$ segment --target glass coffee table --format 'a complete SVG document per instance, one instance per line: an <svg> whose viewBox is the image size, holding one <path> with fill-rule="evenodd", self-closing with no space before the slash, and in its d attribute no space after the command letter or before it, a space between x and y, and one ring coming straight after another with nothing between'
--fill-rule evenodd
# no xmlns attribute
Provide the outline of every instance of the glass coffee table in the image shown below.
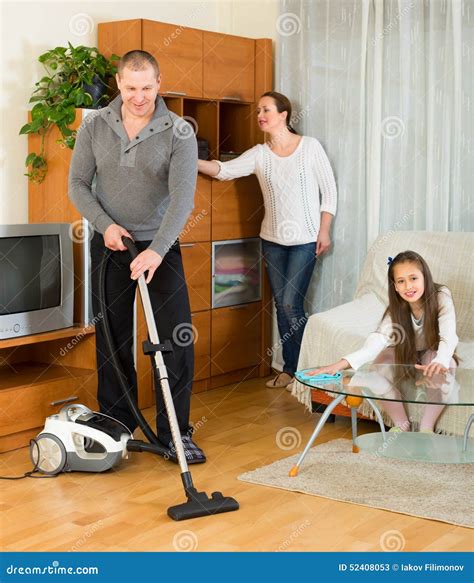
<svg viewBox="0 0 474 583"><path fill-rule="evenodd" d="M357 453L362 450L384 457L408 460L441 463L474 463L474 440L469 439L470 428L474 422L474 370L459 368L450 371L444 375L437 375L429 379L413 366L380 364L364 366L356 372L352 370L341 371L341 378L337 380L319 380L306 374L315 368L298 371L295 375L298 381L313 390L323 391L334 396L333 401L327 406L297 462L290 472L290 476L296 476L304 459L335 407L343 402L350 407L351 417L353 452ZM458 415L462 416L463 435L445 435L412 431L386 432L381 410L389 413L395 407L404 407L408 419L411 420L410 408L412 403L424 407L441 407L446 408L456 407ZM357 409L364 400L369 403L380 426L380 431L357 436Z"/></svg>

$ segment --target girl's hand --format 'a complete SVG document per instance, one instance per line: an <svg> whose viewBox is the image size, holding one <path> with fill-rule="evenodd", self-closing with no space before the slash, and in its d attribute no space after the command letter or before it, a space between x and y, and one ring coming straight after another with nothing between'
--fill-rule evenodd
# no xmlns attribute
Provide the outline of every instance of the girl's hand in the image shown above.
<svg viewBox="0 0 474 583"><path fill-rule="evenodd" d="M319 368L307 373L309 377L310 376L315 376L321 374L328 374L333 375L342 370L349 368L349 364L347 360L341 358L341 360L333 364L322 367Z"/></svg>
<svg viewBox="0 0 474 583"><path fill-rule="evenodd" d="M330 249L331 245L331 240L328 232L321 230L318 235L316 246L316 255L319 256L324 254Z"/></svg>
<svg viewBox="0 0 474 583"><path fill-rule="evenodd" d="M439 363L433 362L427 365L415 365L415 368L422 371L424 376L426 376L430 378L434 375L439 374L445 374L449 371L444 366Z"/></svg>

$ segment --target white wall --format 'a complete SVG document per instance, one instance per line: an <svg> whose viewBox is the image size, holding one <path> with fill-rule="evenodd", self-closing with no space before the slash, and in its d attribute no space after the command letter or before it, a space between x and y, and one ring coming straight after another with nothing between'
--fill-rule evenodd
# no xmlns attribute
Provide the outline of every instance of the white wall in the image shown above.
<svg viewBox="0 0 474 583"><path fill-rule="evenodd" d="M115 20L145 18L255 38L275 38L279 0L166 0L134 1L123 0L88 2L71 0L24 2L25 1L4 1L0 3L1 64L0 79L0 224L28 222L27 191L24 162L27 152L27 137L18 135L19 130L26 120L30 97L35 83L42 75L42 69L36 58L47 50L56 46L65 46L69 40L74 45L97 46L97 23Z"/></svg>

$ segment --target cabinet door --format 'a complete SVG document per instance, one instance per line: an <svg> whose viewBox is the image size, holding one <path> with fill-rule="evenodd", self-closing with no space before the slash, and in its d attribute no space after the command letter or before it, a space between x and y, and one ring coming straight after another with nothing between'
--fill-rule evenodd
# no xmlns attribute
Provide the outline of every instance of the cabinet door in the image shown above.
<svg viewBox="0 0 474 583"><path fill-rule="evenodd" d="M211 237L211 180L203 176L198 175L195 195L194 208L187 222L180 235L180 242L187 243L201 241L210 241Z"/></svg>
<svg viewBox="0 0 474 583"><path fill-rule="evenodd" d="M203 31L203 90L205 98L218 99L237 99L242 101L253 102L255 98L254 90L255 74L255 41L251 39L218 33Z"/></svg>
<svg viewBox="0 0 474 583"><path fill-rule="evenodd" d="M143 20L142 37L142 49L151 53L159 62L162 78L160 93L176 93L182 95L197 97L202 97L203 93L202 56L202 31L186 27L147 20Z"/></svg>
<svg viewBox="0 0 474 583"><path fill-rule="evenodd" d="M260 348L261 332L261 302L212 310L211 339L211 375L218 375L256 365L261 362Z"/></svg>
<svg viewBox="0 0 474 583"><path fill-rule="evenodd" d="M192 313L192 324L194 328L194 334L195 342L194 346L195 352L194 377L195 381L205 379L210 377L210 349L211 327L211 311L202 311L204 312Z"/></svg>
<svg viewBox="0 0 474 583"><path fill-rule="evenodd" d="M263 200L257 179L253 176L249 176L232 181L213 181L212 186L212 240L220 240L244 238L258 236L264 213Z"/></svg>
<svg viewBox="0 0 474 583"><path fill-rule="evenodd" d="M181 245L182 257L191 306L191 312L195 312L210 309L211 281L211 247L210 243L187 243Z"/></svg>
<svg viewBox="0 0 474 583"><path fill-rule="evenodd" d="M134 19L132 20L127 20L103 23L98 23L98 48L101 53L108 58L114 53L119 56L121 56L130 51L142 48L142 19Z"/></svg>

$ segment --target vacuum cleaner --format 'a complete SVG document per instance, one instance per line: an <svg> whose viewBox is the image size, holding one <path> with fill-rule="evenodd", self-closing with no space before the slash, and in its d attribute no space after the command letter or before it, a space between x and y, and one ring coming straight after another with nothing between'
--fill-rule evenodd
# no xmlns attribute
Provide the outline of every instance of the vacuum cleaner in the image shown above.
<svg viewBox="0 0 474 583"><path fill-rule="evenodd" d="M56 414L47 418L43 430L30 444L30 456L36 469L42 473L52 475L68 471L102 472L115 467L132 452L150 452L168 458L170 450L161 444L143 416L130 389L113 341L105 298L106 272L108 262L112 252L107 248L100 266L99 277L99 304L103 318L104 334L122 392L138 424L148 441L136 440L126 426L119 421L105 414L93 411L81 404L68 404ZM143 274L138 280L148 333L148 340L143 343L144 353L151 357L155 385L161 388L171 430L174 447L180 468L182 481L187 501L167 509L168 516L177 521L238 510L240 505L234 498L223 496L222 492L213 492L210 498L205 492L199 492L195 487L188 467L162 353L173 350L169 340L160 344L145 277ZM124 237L123 242L133 259L139 254L131 238Z"/></svg>

